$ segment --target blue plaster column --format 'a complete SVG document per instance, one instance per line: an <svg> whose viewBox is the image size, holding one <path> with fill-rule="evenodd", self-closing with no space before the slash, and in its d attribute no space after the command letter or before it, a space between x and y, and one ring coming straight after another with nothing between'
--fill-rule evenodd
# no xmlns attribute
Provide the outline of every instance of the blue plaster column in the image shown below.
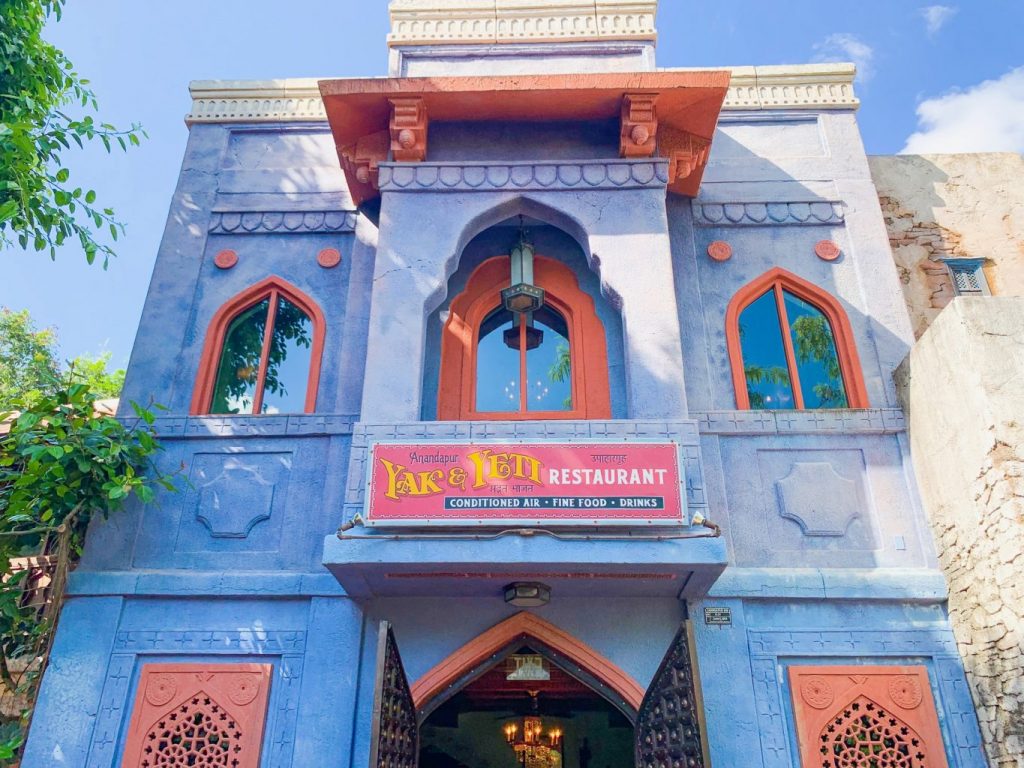
<svg viewBox="0 0 1024 768"><path fill-rule="evenodd" d="M34 718L21 764L22 768L52 768L56 766L78 767L86 765L92 739L116 741L117 733L93 733L110 656L124 600L118 596L105 598L69 599L62 609L58 630L36 704Z"/></svg>
<svg viewBox="0 0 1024 768"><path fill-rule="evenodd" d="M311 598L301 694L292 762L294 766L309 766L329 764L345 765L352 748L354 719L356 713L360 664L360 647L363 621L361 610L348 598Z"/></svg>

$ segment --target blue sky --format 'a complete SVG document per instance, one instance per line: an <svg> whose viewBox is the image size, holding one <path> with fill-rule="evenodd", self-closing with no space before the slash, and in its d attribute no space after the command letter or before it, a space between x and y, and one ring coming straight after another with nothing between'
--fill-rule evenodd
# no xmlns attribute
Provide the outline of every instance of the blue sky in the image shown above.
<svg viewBox="0 0 1024 768"><path fill-rule="evenodd" d="M67 155L73 183L96 189L103 205L112 205L129 229L107 271L86 265L82 254L68 247L52 263L46 255L12 250L1 253L0 305L30 310L38 325L56 327L64 357L112 351L114 364L127 363L187 137L182 118L189 108L188 81L195 79L263 79L276 77L385 75L386 69L387 0L293 0L287 3L262 0L176 0L172 3L70 0L62 21L50 27L48 38L64 49L98 94L103 120L119 124L141 121L150 138L126 155L88 150ZM851 59L861 67L857 89L862 102L859 119L868 153L1024 150L1024 3L1019 0L953 0L941 5L905 0L861 0L855 3L824 3L819 0L719 0L715 3L660 0L658 62L661 67L800 63Z"/></svg>

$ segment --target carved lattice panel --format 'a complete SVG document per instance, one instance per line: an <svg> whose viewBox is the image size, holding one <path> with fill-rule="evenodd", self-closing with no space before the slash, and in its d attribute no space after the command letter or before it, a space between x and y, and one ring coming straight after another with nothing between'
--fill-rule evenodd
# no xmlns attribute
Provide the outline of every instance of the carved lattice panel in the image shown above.
<svg viewBox="0 0 1024 768"><path fill-rule="evenodd" d="M881 666L813 667L793 666L789 672L802 768L947 768L940 728L925 667Z"/></svg>
<svg viewBox="0 0 1024 768"><path fill-rule="evenodd" d="M386 622L382 622L380 628L377 662L377 670L371 738L370 768L417 768L419 747L416 710L391 626Z"/></svg>
<svg viewBox="0 0 1024 768"><path fill-rule="evenodd" d="M702 740L702 726L695 674L686 624L683 623L645 695L637 717L635 744L636 768L704 768L705 762Z"/></svg>
<svg viewBox="0 0 1024 768"><path fill-rule="evenodd" d="M148 664L143 666L121 768L160 768L174 766L195 766L199 768L258 768L272 671L270 664Z"/></svg>

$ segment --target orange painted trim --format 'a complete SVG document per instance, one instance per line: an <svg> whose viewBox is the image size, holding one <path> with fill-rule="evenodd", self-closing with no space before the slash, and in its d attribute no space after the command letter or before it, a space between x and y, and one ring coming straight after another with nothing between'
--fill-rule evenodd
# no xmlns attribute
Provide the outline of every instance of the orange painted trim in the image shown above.
<svg viewBox="0 0 1024 768"><path fill-rule="evenodd" d="M645 691L631 676L600 653L558 627L531 613L520 612L492 627L454 652L418 679L410 688L416 709L421 710L440 694L466 675L490 660L492 656L518 640L532 638L551 650L560 654L587 672L617 694L635 710L639 710Z"/></svg>
<svg viewBox="0 0 1024 768"><path fill-rule="evenodd" d="M915 754L923 753L924 760L915 759L913 764L928 768L948 768L943 739L926 666L887 665L789 666L789 680L802 767L821 766L823 745L827 748L843 737L844 729L836 721L849 717L855 702L869 702L886 712L885 725L898 732L901 725L910 730L902 736L907 743L916 738ZM843 756L863 759L855 764L867 766L872 762L860 752ZM857 714L869 716L878 709L862 707ZM895 728L888 723L891 718L898 720Z"/></svg>
<svg viewBox="0 0 1024 768"><path fill-rule="evenodd" d="M271 276L251 286L230 299L217 310L209 324L200 359L190 410L190 415L200 415L209 413L215 386L218 367L228 326L237 315L266 298L274 298L278 295L283 296L309 316L313 324L313 337L304 411L311 414L315 411L326 330L325 317L318 305L306 294L290 283L276 276ZM261 369L254 406L255 410L262 399L262 389L266 349L261 357ZM276 313L276 301L271 300L270 315ZM268 324L268 332L273 327Z"/></svg>
<svg viewBox="0 0 1024 768"><path fill-rule="evenodd" d="M846 314L835 297L812 283L777 266L739 289L729 303L725 318L725 332L737 409L749 410L750 406L739 333L739 316L745 308L769 291L776 291L777 307L782 306L777 290L785 290L810 303L822 312L830 324L848 402L848 409L870 408L852 329ZM784 343L789 336L789 328L782 328ZM791 342L787 349L787 366L792 352ZM799 381L793 378L794 387Z"/></svg>
<svg viewBox="0 0 1024 768"><path fill-rule="evenodd" d="M228 731L234 763L237 768L258 768L266 723L267 707L273 672L272 664L237 663L223 664L146 663L142 667L120 768L138 768L142 765L164 764L160 758L167 758L169 754L159 754L161 739L152 737L181 727L172 716L200 697L210 700L206 714L213 719L213 705L228 719L213 725ZM175 765L183 765L188 757L201 757L184 745L181 751L189 751L189 755L174 753ZM224 723L232 722L229 730Z"/></svg>
<svg viewBox="0 0 1024 768"><path fill-rule="evenodd" d="M471 275L464 291L451 302L448 320L442 330L441 359L437 411L437 420L536 420L559 419L611 419L611 406L606 337L603 324L597 314L593 298L581 289L572 270L556 260L538 255L534 259L534 282L545 291L545 300L566 319L569 335L572 374L571 387L573 409L569 411L523 411L512 413L480 412L476 410L477 335L480 324L493 309L501 304L501 290L508 285L510 270L509 256L499 256L488 259L478 266Z"/></svg>

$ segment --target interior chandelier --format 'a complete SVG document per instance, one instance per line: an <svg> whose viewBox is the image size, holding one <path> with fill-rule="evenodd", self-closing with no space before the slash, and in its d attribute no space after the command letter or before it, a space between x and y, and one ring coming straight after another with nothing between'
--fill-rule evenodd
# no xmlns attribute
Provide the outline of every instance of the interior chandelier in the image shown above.
<svg viewBox="0 0 1024 768"><path fill-rule="evenodd" d="M557 727L545 729L542 719L538 713L538 691L527 691L531 698L531 713L519 719L505 724L503 730L507 742L514 751L519 764L525 768L562 768L562 743L563 731Z"/></svg>

